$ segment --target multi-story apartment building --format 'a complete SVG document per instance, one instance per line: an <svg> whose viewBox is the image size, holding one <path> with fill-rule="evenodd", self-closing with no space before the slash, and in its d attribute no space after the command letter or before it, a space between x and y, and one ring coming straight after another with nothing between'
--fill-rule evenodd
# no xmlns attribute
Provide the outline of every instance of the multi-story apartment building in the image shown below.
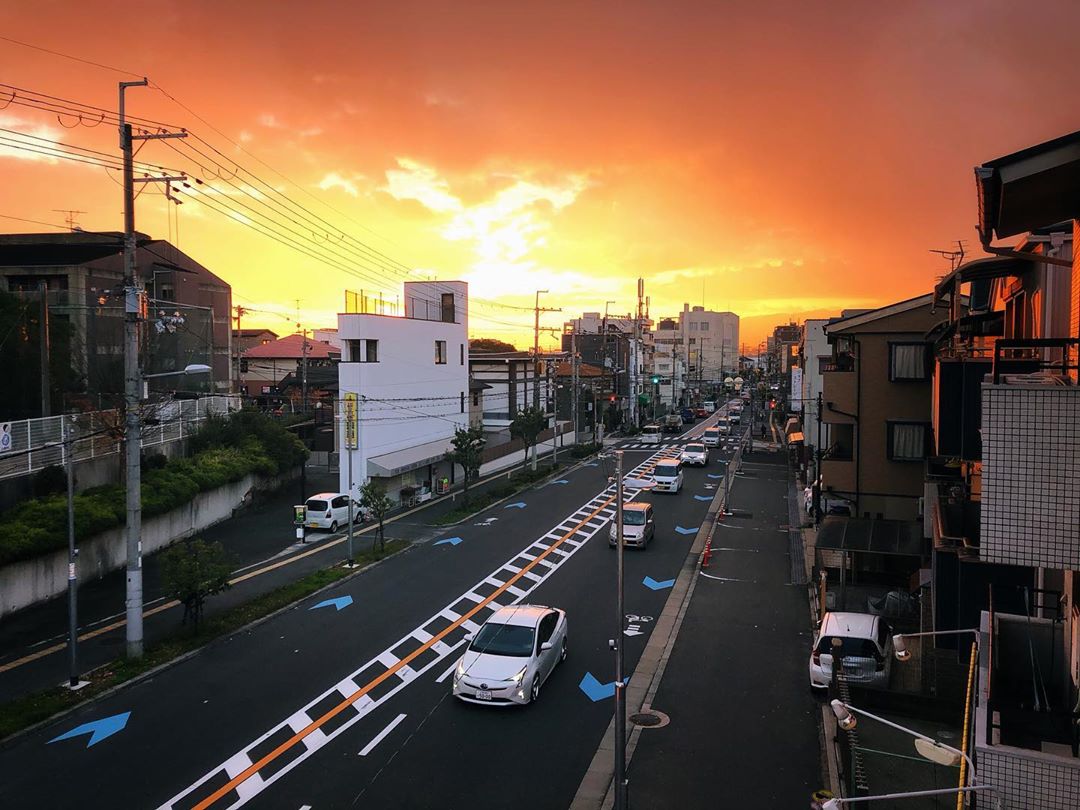
<svg viewBox="0 0 1080 810"><path fill-rule="evenodd" d="M339 370L339 423L337 445L341 453L340 472L341 492L349 491L350 454L354 496L367 478L381 478L392 498L405 486L431 490L438 478L454 479L454 467L444 460L456 429L469 427L470 414L467 321L468 285L463 281L405 282L403 316L356 311L338 314L338 334L343 352ZM347 296L347 300L361 302L356 308L363 310L363 297Z"/></svg>
<svg viewBox="0 0 1080 810"><path fill-rule="evenodd" d="M915 520L919 514L919 502L923 492L923 468L930 439L931 367L929 345L924 337L942 317L934 312L932 293L845 318L835 319L824 327L833 356L820 365L823 381L822 421L828 432L822 463L822 486L827 499L848 503L853 517Z"/></svg>
<svg viewBox="0 0 1080 810"><path fill-rule="evenodd" d="M793 389L789 409L802 413L803 431L805 438L805 446L810 460L814 460L819 441L818 421L819 417L818 398L823 392L823 370L831 360L832 353L825 334L825 328L830 319L809 319L804 322L800 333L801 341L799 345L798 364L800 371L800 385ZM824 426L821 432L824 440ZM815 479L818 471L814 469Z"/></svg>
<svg viewBox="0 0 1080 810"><path fill-rule="evenodd" d="M654 354L653 373L657 380L655 391L661 410L668 411L677 407L684 396L686 385L686 366L683 348L683 341L677 320L670 318L661 318L653 335L654 345Z"/></svg>
<svg viewBox="0 0 1080 810"><path fill-rule="evenodd" d="M731 373L737 371L739 356L739 317L735 313L706 310L703 306L692 306L685 302L678 321L679 336L682 340L683 357L687 372L687 385L699 388L720 384Z"/></svg>

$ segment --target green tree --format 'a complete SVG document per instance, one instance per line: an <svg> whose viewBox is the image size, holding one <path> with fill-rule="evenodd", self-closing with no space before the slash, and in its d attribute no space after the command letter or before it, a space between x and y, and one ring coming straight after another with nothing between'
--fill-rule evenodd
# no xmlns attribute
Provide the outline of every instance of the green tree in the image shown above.
<svg viewBox="0 0 1080 810"><path fill-rule="evenodd" d="M522 468L528 463L529 449L533 448L532 468L535 472L537 464L536 441L539 434L546 426L547 418L542 410L538 408L528 407L517 413L509 428L511 436L515 438L521 438L524 444L525 456Z"/></svg>
<svg viewBox="0 0 1080 810"><path fill-rule="evenodd" d="M387 494L382 483L376 479L370 478L360 487L360 504L378 523L376 538L373 542L373 552L377 542L379 554L383 551L385 546L384 535L384 520L389 509L393 506L393 502Z"/></svg>
<svg viewBox="0 0 1080 810"><path fill-rule="evenodd" d="M469 348L470 352L509 352L516 351L516 347L511 344L497 339L487 338L470 339Z"/></svg>
<svg viewBox="0 0 1080 810"><path fill-rule="evenodd" d="M197 634L206 599L230 587L229 578L233 562L220 543L207 543L199 538L172 546L162 554L162 580L166 593L181 602L184 607L183 624L191 620L193 633Z"/></svg>
<svg viewBox="0 0 1080 810"><path fill-rule="evenodd" d="M465 504L469 503L469 496L468 491L470 479L478 474L482 460L482 454L486 441L481 427L472 427L468 429L457 429L452 440L453 449L445 454L446 459L453 464L458 464L464 469L463 487Z"/></svg>

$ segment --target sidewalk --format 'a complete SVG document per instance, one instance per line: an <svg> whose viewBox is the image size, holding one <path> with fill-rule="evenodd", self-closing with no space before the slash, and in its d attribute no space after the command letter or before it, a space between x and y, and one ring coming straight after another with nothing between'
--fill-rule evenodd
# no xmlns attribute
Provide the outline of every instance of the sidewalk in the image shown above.
<svg viewBox="0 0 1080 810"><path fill-rule="evenodd" d="M747 458L732 494L732 515L714 531L712 565L699 576L651 708L671 718L668 725L637 730L628 771L630 808L711 808L728 805L749 808L808 807L810 794L822 784L818 727L819 707L809 692L805 663L812 640L805 586L791 585L787 462L785 454L756 452Z"/></svg>
<svg viewBox="0 0 1080 810"><path fill-rule="evenodd" d="M291 507L301 499L298 479L273 492L261 495L251 507L198 534L209 542L219 541L236 560L234 574L244 572L248 578L206 603L205 613L209 617L345 559L345 535L309 530L305 544L296 542ZM67 658L65 650L47 651L67 643L67 596L62 596L0 618L0 703L67 681ZM121 569L100 579L79 583L79 668L82 673L102 665L124 654L124 628L114 626L124 618L125 571ZM459 491L450 496L436 499L418 507L393 513L387 519L385 536L416 542L431 540L447 529L430 523L460 505ZM177 630L180 610L162 610L168 600L163 596L159 576L159 554L144 557L144 637L149 644ZM323 468L309 466L306 477L306 494L338 490L338 475ZM470 486L471 496L505 483L507 474L521 467L521 454L513 454L513 462L506 458L500 470ZM372 541L371 522L354 529L356 548L368 547ZM569 445L559 460L572 461Z"/></svg>

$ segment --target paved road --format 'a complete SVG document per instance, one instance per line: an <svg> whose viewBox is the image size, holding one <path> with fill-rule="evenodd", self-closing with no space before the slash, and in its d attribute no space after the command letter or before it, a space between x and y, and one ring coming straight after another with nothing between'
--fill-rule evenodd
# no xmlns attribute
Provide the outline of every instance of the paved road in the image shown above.
<svg viewBox="0 0 1080 810"><path fill-rule="evenodd" d="M687 809L723 807L772 808L809 806L810 792L821 787L820 750L818 736L819 705L809 692L806 663L812 640L805 586L792 585L787 503L788 479L786 453L755 452L742 464L746 475L738 478L731 494L735 515L724 520L714 532L712 565L700 576L652 707L670 716L669 726L642 730L629 769L630 808L674 807Z"/></svg>
<svg viewBox="0 0 1080 810"><path fill-rule="evenodd" d="M228 807L246 803L256 807L559 807L568 805L611 717L611 699L591 700L579 686L586 673L609 683L613 662L606 640L615 634L613 552L607 547L605 519L614 507L603 468L585 467L520 497L524 506L503 505L437 537L461 537L459 545L424 543L317 598L352 597L351 606L313 610L312 599L248 632L215 643L199 655L19 740L0 751L0 806L159 807ZM484 620L489 597L507 605L516 600L554 604L569 611L569 658L545 685L539 704L520 710L486 710L449 699L449 682L438 680L457 659L469 619ZM693 539L674 530L698 526L705 513L718 465L706 470L688 470L683 493L647 495L657 506L657 540L648 550L627 558L627 611L643 616L658 615L668 594L641 585L646 575L660 581L676 576ZM124 729L87 747L88 736L48 742L75 727L130 712ZM652 628L646 622L643 635L626 639L627 664L633 668ZM650 461L653 451L628 450L626 468Z"/></svg>

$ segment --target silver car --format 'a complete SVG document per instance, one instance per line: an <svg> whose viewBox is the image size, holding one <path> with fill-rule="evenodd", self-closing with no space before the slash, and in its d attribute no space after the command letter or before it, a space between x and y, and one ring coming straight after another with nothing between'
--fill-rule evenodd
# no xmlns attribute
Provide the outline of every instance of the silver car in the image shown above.
<svg viewBox="0 0 1080 810"><path fill-rule="evenodd" d="M554 669L567 656L567 621L565 611L540 605L517 605L501 608L474 634L466 636L469 643L454 672L452 694L461 700L472 703L503 706L528 704L538 699L541 687Z"/></svg>
<svg viewBox="0 0 1080 810"><path fill-rule="evenodd" d="M707 466L708 462L708 449L704 444L700 443L687 444L681 454L682 463L687 466Z"/></svg>

